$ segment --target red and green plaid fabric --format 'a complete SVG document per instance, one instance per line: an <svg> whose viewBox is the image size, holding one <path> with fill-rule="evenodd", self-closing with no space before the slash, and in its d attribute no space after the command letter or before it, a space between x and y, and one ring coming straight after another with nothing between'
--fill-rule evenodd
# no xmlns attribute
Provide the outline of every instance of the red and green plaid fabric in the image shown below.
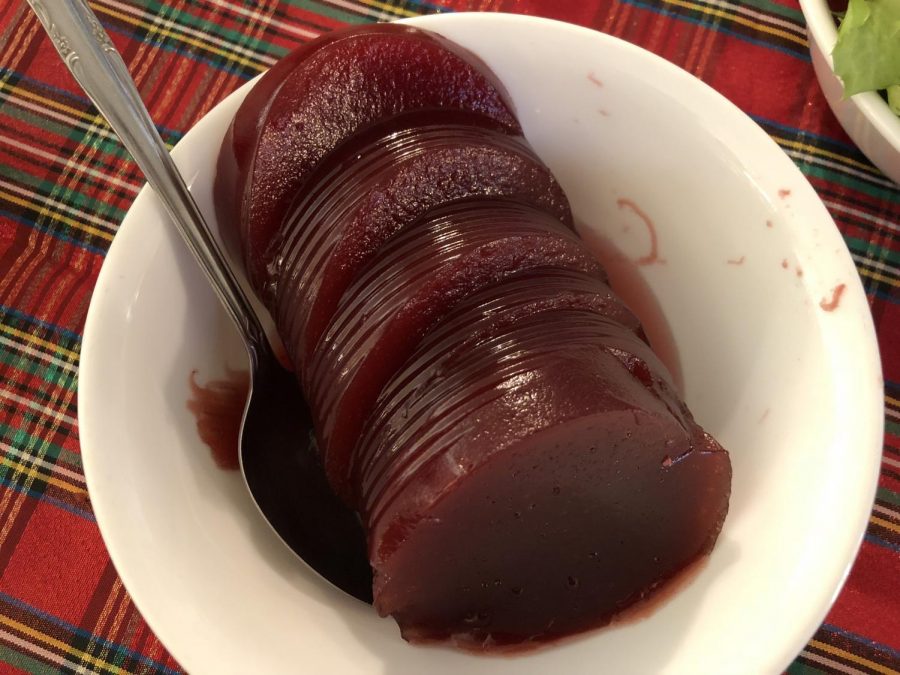
<svg viewBox="0 0 900 675"><path fill-rule="evenodd" d="M76 393L81 336L88 304L104 254L142 182L138 171L70 77L23 0L0 0L0 672L179 673L180 667L146 626L112 567L97 528L85 486L79 451ZM876 322L884 362L887 426L878 496L861 552L845 587L823 625L789 669L789 673L887 673L900 671L900 190L869 163L849 141L826 106L810 64L804 21L796 0L454 0L429 3L391 0L92 0L93 8L119 48L167 142L173 143L223 97L298 44L342 25L454 10L507 11L549 16L596 28L656 52L711 84L756 120L800 167L832 213L858 266Z"/></svg>

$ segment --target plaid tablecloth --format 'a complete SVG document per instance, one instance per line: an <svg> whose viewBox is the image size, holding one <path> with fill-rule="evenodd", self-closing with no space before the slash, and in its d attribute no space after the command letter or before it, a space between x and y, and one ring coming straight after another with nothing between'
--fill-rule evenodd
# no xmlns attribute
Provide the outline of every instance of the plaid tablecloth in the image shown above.
<svg viewBox="0 0 900 675"><path fill-rule="evenodd" d="M76 397L80 344L87 308L104 255L143 179L70 77L23 0L0 0L0 672L178 673L180 669L138 614L108 557L91 511L79 454ZM875 319L885 365L887 429L878 497L860 554L844 589L821 628L789 668L789 673L884 673L900 671L900 189L876 170L847 139L824 101L810 64L804 20L795 0L446 0L443 4L393 0L94 0L91 4L122 53L165 139L173 144L219 100L300 43L339 26L448 10L508 11L548 16L596 28L654 51L711 84L757 121L798 165L832 213L857 264Z"/></svg>

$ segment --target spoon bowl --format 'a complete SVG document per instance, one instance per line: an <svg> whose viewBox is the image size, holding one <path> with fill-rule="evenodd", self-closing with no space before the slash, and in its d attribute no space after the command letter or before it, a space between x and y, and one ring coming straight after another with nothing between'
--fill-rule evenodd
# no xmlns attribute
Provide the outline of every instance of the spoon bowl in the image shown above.
<svg viewBox="0 0 900 675"><path fill-rule="evenodd" d="M359 518L331 490L319 461L309 409L296 384L294 377L271 358L256 364L250 400L246 408L241 432L240 461L243 477L258 508L281 539L314 570L340 589L365 602L372 604L372 574L366 554L365 539Z"/></svg>

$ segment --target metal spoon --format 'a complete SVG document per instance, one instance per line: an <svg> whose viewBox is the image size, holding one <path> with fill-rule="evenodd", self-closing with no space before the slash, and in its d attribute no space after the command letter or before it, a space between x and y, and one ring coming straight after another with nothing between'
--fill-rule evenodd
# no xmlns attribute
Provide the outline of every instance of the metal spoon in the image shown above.
<svg viewBox="0 0 900 675"><path fill-rule="evenodd" d="M331 492L317 458L308 409L293 376L281 366L273 352L261 324L164 145L117 50L84 0L27 0L70 71L135 160L209 280L239 332L251 360L250 391L243 417L240 440L241 472L258 509L282 540L316 572L346 593L371 603L371 571L367 561L364 537L357 517Z"/></svg>

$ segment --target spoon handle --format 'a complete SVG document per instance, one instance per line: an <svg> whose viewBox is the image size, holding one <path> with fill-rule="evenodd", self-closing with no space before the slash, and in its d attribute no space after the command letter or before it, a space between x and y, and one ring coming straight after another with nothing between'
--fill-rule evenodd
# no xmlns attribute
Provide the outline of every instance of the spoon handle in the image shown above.
<svg viewBox="0 0 900 675"><path fill-rule="evenodd" d="M152 120L119 53L87 4L85 0L28 0L66 66L127 149L173 220L178 230L206 274L255 359L257 349L268 347L264 332L248 300L177 169Z"/></svg>

